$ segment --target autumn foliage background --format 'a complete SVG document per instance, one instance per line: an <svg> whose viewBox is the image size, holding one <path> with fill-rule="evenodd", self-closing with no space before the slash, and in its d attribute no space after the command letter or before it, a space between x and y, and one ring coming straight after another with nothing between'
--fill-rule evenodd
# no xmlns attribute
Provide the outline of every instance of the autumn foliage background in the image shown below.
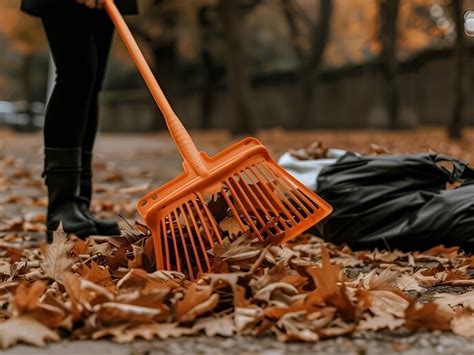
<svg viewBox="0 0 474 355"><path fill-rule="evenodd" d="M473 0L271 0L178 0L141 0L142 15L127 19L177 111L190 128L227 128L237 133L278 126L288 128L361 128L372 127L411 128L428 124L446 125L453 120L458 132L461 125L473 124L474 108L469 96L472 91L472 40L463 33L464 10L474 8ZM0 100L14 101L23 100L44 102L47 90L49 61L46 43L39 21L19 13L19 0L4 0L0 5L0 48L3 54L0 60ZM121 42L116 40L113 57L101 102L104 130L125 132L163 129L163 123ZM128 118L132 112L135 117L133 124Z"/></svg>

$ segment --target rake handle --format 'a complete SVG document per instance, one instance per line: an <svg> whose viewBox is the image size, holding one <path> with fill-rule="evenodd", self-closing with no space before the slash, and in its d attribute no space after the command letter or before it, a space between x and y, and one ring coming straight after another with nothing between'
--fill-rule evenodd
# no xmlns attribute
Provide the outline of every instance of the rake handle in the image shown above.
<svg viewBox="0 0 474 355"><path fill-rule="evenodd" d="M158 107L163 115L169 131L183 158L191 167L195 173L201 176L207 176L209 172L205 165L201 156L194 142L182 123L174 112L170 104L158 83L145 58L123 17L113 1L115 0L105 0L104 7L114 24L119 35L123 41L137 67L148 87Z"/></svg>

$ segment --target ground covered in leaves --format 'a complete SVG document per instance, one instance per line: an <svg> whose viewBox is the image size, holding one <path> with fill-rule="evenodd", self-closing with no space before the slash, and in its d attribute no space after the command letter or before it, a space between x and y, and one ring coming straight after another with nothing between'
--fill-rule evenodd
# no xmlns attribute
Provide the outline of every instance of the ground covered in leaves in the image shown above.
<svg viewBox="0 0 474 355"><path fill-rule="evenodd" d="M266 335L281 342L301 341L324 344L324 339L362 339L366 341L390 341L394 350L405 350L415 345L409 341L415 334L437 337L456 334L468 339L474 335L474 258L455 248L438 247L424 252L403 253L398 251L352 251L348 248L327 244L315 236L304 235L285 245L264 244L244 236L215 247L212 252L216 257L213 272L193 282L176 272L155 271L152 247L146 228L134 223L134 202L157 180L170 178L156 172L164 169L150 165L158 160L177 166L179 159L166 153L173 148L162 144L150 147L131 142L128 156L110 146L102 146L106 156L118 159L112 164L98 161L99 181L96 190L100 197L94 204L95 212L111 215L119 213L124 216L124 238L118 239L96 237L85 242L58 232L52 245L45 245L42 238L45 200L39 177L39 151L30 148L40 146L35 137L23 138L29 144L8 143L8 135L0 162L0 196L2 200L0 227L0 347L7 348L21 342L36 345L68 339L110 339L116 342L129 342L141 339L163 339L196 335L230 337L242 336L259 337ZM370 144L367 135L356 149L412 151L421 143L416 138L413 149L405 139L397 148ZM281 151L288 148L277 132L269 132L267 138L273 151ZM459 156L469 160L473 139L449 146L460 151ZM202 142L212 149L220 149L226 138L205 138ZM344 139L336 135L326 145ZM166 174L173 175L178 166L169 169ZM433 142L443 145L435 133ZM120 138L119 146L126 146Z"/></svg>

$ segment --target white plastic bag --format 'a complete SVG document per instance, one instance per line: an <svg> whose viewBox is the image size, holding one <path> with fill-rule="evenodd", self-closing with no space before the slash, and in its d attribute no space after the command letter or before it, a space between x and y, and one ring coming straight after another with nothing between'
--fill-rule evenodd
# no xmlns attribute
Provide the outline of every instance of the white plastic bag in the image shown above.
<svg viewBox="0 0 474 355"><path fill-rule="evenodd" d="M335 163L338 159L346 154L346 151L339 149L332 148L328 150L328 158L324 159L308 160L300 160L296 158L289 153L288 152L281 156L278 163L292 175L309 188L315 191L317 187L317 179L321 170L326 167Z"/></svg>

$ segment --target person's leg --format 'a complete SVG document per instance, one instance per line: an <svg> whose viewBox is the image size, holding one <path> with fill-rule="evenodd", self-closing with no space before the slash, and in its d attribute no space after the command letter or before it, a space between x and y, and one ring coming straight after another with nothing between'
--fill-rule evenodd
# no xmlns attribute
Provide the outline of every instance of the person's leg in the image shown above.
<svg viewBox="0 0 474 355"><path fill-rule="evenodd" d="M95 48L97 60L97 69L90 102L88 119L82 146L83 151L92 152L94 145L99 123L99 95L102 89L102 86L106 71L108 59L112 43L114 28L113 24L108 15L103 11L99 10L95 10L93 14L91 26L92 35L94 39Z"/></svg>
<svg viewBox="0 0 474 355"><path fill-rule="evenodd" d="M57 70L56 84L48 105L45 120L44 134L45 146L45 182L48 188L48 202L47 221L48 239L51 240L53 231L62 223L64 231L83 237L97 233L95 226L80 210L76 200L79 195L81 164L81 146L83 141L92 89L96 74L97 58L94 48L93 36L88 25L88 14L85 9L74 3L65 2L61 9L42 17L43 22Z"/></svg>
<svg viewBox="0 0 474 355"><path fill-rule="evenodd" d="M77 4L72 4L54 12L43 16L42 20L57 70L56 83L47 107L45 119L44 132L45 146L55 148L74 148L82 146L88 118L90 102L97 71L97 56L95 48L94 38L90 25L90 17L88 13L88 9Z"/></svg>
<svg viewBox="0 0 474 355"><path fill-rule="evenodd" d="M79 206L83 214L87 216L89 220L93 222L99 235L119 235L120 231L117 222L113 220L101 219L96 218L90 211L90 207L92 195L92 167L93 149L99 122L99 96L104 78L109 54L113 37L113 24L107 14L103 11L93 11L93 20L91 23L92 34L94 39L95 49L97 56L97 69L90 102L88 119L83 141L82 146L82 162L81 181Z"/></svg>

